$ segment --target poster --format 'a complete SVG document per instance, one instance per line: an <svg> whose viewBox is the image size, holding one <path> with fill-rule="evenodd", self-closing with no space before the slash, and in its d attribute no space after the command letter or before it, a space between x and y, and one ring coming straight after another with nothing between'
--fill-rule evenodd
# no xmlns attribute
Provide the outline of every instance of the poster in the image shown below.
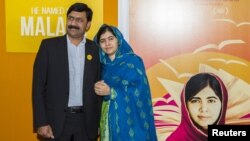
<svg viewBox="0 0 250 141"><path fill-rule="evenodd" d="M210 72L219 76L223 81L226 86L229 95L226 116L226 124L231 125L250 125L250 74L250 8L249 10L250 1L246 0L147 0L129 0L128 21L129 36L129 41L135 52L144 60L151 89L154 106L155 122L159 141L166 140L172 132L176 130L181 121L181 108L180 95L183 88L188 79L195 74L203 72Z"/></svg>

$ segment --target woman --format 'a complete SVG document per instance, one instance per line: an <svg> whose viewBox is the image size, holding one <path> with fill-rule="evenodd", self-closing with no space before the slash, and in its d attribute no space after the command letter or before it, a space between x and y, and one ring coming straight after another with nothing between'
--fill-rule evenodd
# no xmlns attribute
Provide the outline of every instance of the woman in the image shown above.
<svg viewBox="0 0 250 141"><path fill-rule="evenodd" d="M135 54L118 29L112 26L107 25L103 25L99 30L94 40L100 47L100 59L103 66L102 81L97 82L95 85L95 90L97 94L103 96L102 114L101 121L101 140L104 141L152 141L157 141L153 113L151 95L147 78L143 62L141 58Z"/></svg>
<svg viewBox="0 0 250 141"><path fill-rule="evenodd" d="M167 141L207 141L207 131L208 125L218 125L225 124L225 118L227 105L228 97L227 91L223 83L220 78L213 74L209 73L199 73L190 78L183 90L181 96L181 107L182 115L181 122L177 129L168 137Z"/></svg>

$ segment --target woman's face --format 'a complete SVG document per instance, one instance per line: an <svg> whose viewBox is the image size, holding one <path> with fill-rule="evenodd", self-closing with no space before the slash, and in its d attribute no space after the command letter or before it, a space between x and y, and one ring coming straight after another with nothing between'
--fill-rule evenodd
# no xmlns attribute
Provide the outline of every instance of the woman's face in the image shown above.
<svg viewBox="0 0 250 141"><path fill-rule="evenodd" d="M104 52L108 55L111 60L113 60L115 58L115 54L118 48L118 41L116 37L109 31L106 31L105 33L100 36L100 38L99 42L100 46Z"/></svg>
<svg viewBox="0 0 250 141"><path fill-rule="evenodd" d="M187 106L189 113L193 121L204 129L208 129L208 125L214 124L219 116L220 115L221 107L221 102L219 98L212 89L208 86L207 86L198 93L188 101Z"/></svg>

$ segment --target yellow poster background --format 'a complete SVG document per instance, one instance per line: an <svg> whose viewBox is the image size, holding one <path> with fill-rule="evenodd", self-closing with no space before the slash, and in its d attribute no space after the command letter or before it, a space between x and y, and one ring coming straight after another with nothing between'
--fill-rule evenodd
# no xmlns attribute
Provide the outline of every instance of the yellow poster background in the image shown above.
<svg viewBox="0 0 250 141"><path fill-rule="evenodd" d="M41 39L65 34L65 21L66 17L67 9L71 4L79 1L73 0L29 0L23 1L13 0L5 1L6 33L6 52L19 52L26 53L37 52ZM84 0L84 3L87 3L92 9L94 11L94 15L92 21L92 28L88 31L86 36L91 39L92 39L98 28L103 21L103 0Z"/></svg>

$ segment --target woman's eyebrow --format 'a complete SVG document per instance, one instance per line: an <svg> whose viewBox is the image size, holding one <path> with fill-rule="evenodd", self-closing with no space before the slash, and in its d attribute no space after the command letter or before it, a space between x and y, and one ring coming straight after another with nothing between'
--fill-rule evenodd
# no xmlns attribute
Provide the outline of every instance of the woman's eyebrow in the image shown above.
<svg viewBox="0 0 250 141"><path fill-rule="evenodd" d="M106 38L102 38L99 40L104 40L109 38L112 37L116 37L112 35L111 35Z"/></svg>
<svg viewBox="0 0 250 141"><path fill-rule="evenodd" d="M207 97L207 99L212 99L210 98L218 99L218 98L214 96L209 96L211 97Z"/></svg>
<svg viewBox="0 0 250 141"><path fill-rule="evenodd" d="M195 99L202 99L199 97L194 97L196 96L192 97L191 96L190 100Z"/></svg>

